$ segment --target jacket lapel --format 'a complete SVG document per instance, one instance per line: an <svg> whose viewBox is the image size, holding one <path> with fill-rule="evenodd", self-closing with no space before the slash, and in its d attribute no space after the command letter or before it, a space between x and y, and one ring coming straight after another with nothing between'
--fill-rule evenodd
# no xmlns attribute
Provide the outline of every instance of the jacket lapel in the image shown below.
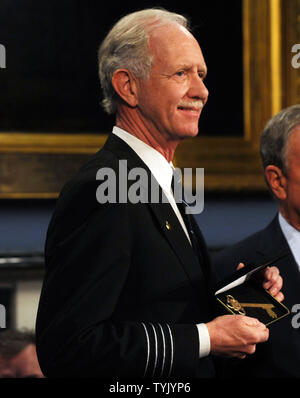
<svg viewBox="0 0 300 398"><path fill-rule="evenodd" d="M175 252L192 284L198 289L202 287L203 277L203 273L199 263L199 260L195 252L187 238L171 205L166 203L160 204L156 204L148 203L154 215L159 223L163 233L173 250Z"/></svg>
<svg viewBox="0 0 300 398"><path fill-rule="evenodd" d="M277 215L267 227L261 237L257 251L258 254L266 256L273 256L277 252L290 249L287 244L282 233L278 220L278 216Z"/></svg>
<svg viewBox="0 0 300 398"><path fill-rule="evenodd" d="M199 259L187 238L173 209L160 187L159 187L162 200L158 203L147 203L159 224L164 235L180 261L192 285L198 289L203 287L203 273L199 261L203 262ZM151 176L154 179L148 167L132 149L125 142L115 135L111 134L102 149L111 151L120 160L126 159L128 172L134 168L141 168L147 171L148 177L148 184L144 188L149 194L151 191Z"/></svg>
<svg viewBox="0 0 300 398"><path fill-rule="evenodd" d="M265 230L261 237L261 241L257 251L260 255L272 257L281 251L287 254L274 263L274 266L277 266L283 279L283 292L285 296L285 301L289 306L299 302L300 294L295 295L295 292L299 292L300 280L300 274L298 266L280 227L278 219L278 215L277 215ZM284 286L288 286L286 290Z"/></svg>

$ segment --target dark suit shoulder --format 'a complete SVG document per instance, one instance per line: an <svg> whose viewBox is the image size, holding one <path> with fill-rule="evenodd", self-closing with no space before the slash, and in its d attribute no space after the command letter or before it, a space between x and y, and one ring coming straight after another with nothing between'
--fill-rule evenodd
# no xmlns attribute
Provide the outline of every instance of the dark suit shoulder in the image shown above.
<svg viewBox="0 0 300 398"><path fill-rule="evenodd" d="M78 171L64 186L60 194L59 198L59 202L64 200L75 195L82 190L83 187L87 187L93 185L91 184L97 185L96 177L98 170L105 167L110 168L117 172L118 168L118 159L111 152L104 149L102 149L94 155L89 158L86 163L83 164Z"/></svg>
<svg viewBox="0 0 300 398"><path fill-rule="evenodd" d="M71 179L66 183L61 192L57 201L55 209L48 227L46 246L46 253L48 253L51 247L65 239L83 224L91 215L97 211L98 217L107 210L109 203L100 205L97 200L96 193L100 183L96 178L98 170L106 167L118 173L118 159L110 152L103 149L88 160ZM118 210L121 210L120 205Z"/></svg>
<svg viewBox="0 0 300 398"><path fill-rule="evenodd" d="M247 264L250 262L255 261L257 257L257 250L260 245L263 238L267 229L271 226L269 226L251 235L237 243L227 248L212 254L212 261L217 274L220 279L226 276L235 271L237 267L240 262Z"/></svg>
<svg viewBox="0 0 300 398"><path fill-rule="evenodd" d="M243 256L247 256L251 250L255 250L257 247L258 241L259 243L264 230L262 230L253 234L233 245L214 254L213 259L214 257L214 261L216 260L234 256L234 255Z"/></svg>

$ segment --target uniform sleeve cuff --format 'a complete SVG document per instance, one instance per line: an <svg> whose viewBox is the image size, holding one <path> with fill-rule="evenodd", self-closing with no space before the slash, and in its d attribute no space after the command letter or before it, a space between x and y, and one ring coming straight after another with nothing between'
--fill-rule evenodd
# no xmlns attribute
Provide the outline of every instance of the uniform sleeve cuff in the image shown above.
<svg viewBox="0 0 300 398"><path fill-rule="evenodd" d="M199 358L202 358L208 356L210 353L210 338L208 330L206 324L202 323L203 324L198 324L196 325L198 330L199 340Z"/></svg>

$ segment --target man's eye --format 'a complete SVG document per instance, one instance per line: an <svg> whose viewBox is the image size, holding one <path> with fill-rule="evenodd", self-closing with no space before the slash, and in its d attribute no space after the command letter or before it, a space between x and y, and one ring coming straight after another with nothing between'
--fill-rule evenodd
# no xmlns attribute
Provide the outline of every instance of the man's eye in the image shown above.
<svg viewBox="0 0 300 398"><path fill-rule="evenodd" d="M198 72L198 74L200 78L200 79L204 81L206 76L205 73L201 72Z"/></svg>
<svg viewBox="0 0 300 398"><path fill-rule="evenodd" d="M184 71L178 71L176 74L177 76L182 77L184 75Z"/></svg>

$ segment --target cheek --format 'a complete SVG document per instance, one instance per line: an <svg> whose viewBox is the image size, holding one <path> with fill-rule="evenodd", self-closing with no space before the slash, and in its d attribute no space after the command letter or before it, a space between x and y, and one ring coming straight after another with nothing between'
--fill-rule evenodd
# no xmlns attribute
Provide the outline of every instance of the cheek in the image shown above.
<svg viewBox="0 0 300 398"><path fill-rule="evenodd" d="M300 211L300 176L298 180L297 178L297 181L293 181L293 183L289 184L288 191L288 201L289 201L291 206L295 208L299 213Z"/></svg>
<svg viewBox="0 0 300 398"><path fill-rule="evenodd" d="M151 113L153 117L163 119L165 119L165 123L179 116L177 107L181 100L184 98L186 90L184 84L170 84L166 85L162 84L148 84L143 87L143 94L141 98L140 104L146 113Z"/></svg>

